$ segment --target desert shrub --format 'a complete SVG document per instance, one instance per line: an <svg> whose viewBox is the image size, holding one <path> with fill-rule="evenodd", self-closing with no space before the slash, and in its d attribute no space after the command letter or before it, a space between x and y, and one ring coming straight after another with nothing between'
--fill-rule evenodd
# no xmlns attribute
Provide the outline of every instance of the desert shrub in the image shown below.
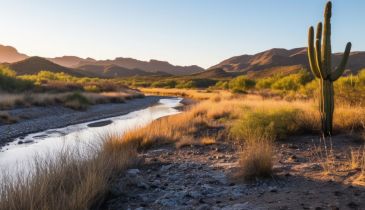
<svg viewBox="0 0 365 210"><path fill-rule="evenodd" d="M137 81L135 80L131 82L131 85L135 87L150 87L152 83L153 82L147 81Z"/></svg>
<svg viewBox="0 0 365 210"><path fill-rule="evenodd" d="M17 92L21 91L30 90L33 86L32 82L31 82L16 78L16 73L10 69L6 67L2 66L0 66L0 90L6 91L9 92Z"/></svg>
<svg viewBox="0 0 365 210"><path fill-rule="evenodd" d="M215 80L207 79L193 79L189 80L181 81L176 85L176 88L183 88L187 89L200 88L207 88L216 84L216 82Z"/></svg>
<svg viewBox="0 0 365 210"><path fill-rule="evenodd" d="M346 77L341 77L334 83L334 87L336 96L335 98L337 103L340 104L361 105L365 105L365 70L363 70L358 73L358 75L350 75Z"/></svg>
<svg viewBox="0 0 365 210"><path fill-rule="evenodd" d="M151 87L162 88L174 88L176 86L177 82L174 80L167 80L163 81L157 81L152 83L151 86Z"/></svg>
<svg viewBox="0 0 365 210"><path fill-rule="evenodd" d="M304 85L312 80L312 77L308 71L303 70L295 74L291 74L283 77L274 82L271 86L271 88L275 90L290 91L296 91Z"/></svg>
<svg viewBox="0 0 365 210"><path fill-rule="evenodd" d="M270 78L266 78L258 79L256 83L256 88L259 89L270 89L272 85L278 78L274 77L268 77Z"/></svg>
<svg viewBox="0 0 365 210"><path fill-rule="evenodd" d="M310 97L315 97L319 92L318 93L319 89L319 81L317 80L313 80L309 82L302 86L299 91L304 95Z"/></svg>
<svg viewBox="0 0 365 210"><path fill-rule="evenodd" d="M229 82L229 89L230 89L235 92L244 92L255 87L255 81L248 78L249 77L243 76L239 76L233 79Z"/></svg>
<svg viewBox="0 0 365 210"><path fill-rule="evenodd" d="M266 138L280 139L284 138L289 134L294 133L299 130L299 126L297 121L299 110L290 108L280 108L282 109L268 110L255 110L245 109L242 115L233 125L230 131L233 137L238 138L249 141L252 139L257 140L257 139Z"/></svg>
<svg viewBox="0 0 365 210"><path fill-rule="evenodd" d="M229 82L227 81L219 81L212 87L218 89L222 89L226 90L229 89Z"/></svg>
<svg viewBox="0 0 365 210"><path fill-rule="evenodd" d="M87 85L83 87L84 90L88 92L100 92L101 91L99 87L96 85Z"/></svg>
<svg viewBox="0 0 365 210"><path fill-rule="evenodd" d="M81 94L76 92L76 93L71 94L66 96L63 103L64 103L64 106L74 109L79 110L83 110L87 109L87 108L90 104L90 102L86 97Z"/></svg>

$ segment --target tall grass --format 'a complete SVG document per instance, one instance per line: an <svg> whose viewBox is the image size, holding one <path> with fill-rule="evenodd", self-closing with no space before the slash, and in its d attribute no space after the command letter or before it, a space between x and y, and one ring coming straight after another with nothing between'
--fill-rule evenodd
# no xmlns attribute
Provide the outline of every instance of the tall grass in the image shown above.
<svg viewBox="0 0 365 210"><path fill-rule="evenodd" d="M115 145L115 137L110 135L103 145L92 153L92 155L86 156L75 149L66 150L49 159L39 158L35 159L32 165L32 171L28 174L19 174L15 177L12 176L4 177L0 185L0 210L18 210L22 209L41 210L59 210L68 209L79 210L94 208L101 204L111 186L113 179L127 167L134 163L136 156L136 148L131 144L124 142L119 142Z"/></svg>

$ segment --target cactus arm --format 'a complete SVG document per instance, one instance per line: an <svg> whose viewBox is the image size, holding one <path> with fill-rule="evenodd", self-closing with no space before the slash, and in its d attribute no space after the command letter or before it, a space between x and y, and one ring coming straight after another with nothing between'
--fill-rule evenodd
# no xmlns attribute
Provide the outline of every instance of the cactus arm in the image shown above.
<svg viewBox="0 0 365 210"><path fill-rule="evenodd" d="M340 64L332 74L330 75L330 79L333 81L337 80L343 73L345 69L346 65L347 64L351 49L351 42L347 43L345 51Z"/></svg>
<svg viewBox="0 0 365 210"><path fill-rule="evenodd" d="M315 77L320 78L321 78L320 71L316 62L315 56L314 41L314 31L313 27L311 27L309 28L308 37L308 56L310 67L311 70Z"/></svg>
<svg viewBox="0 0 365 210"><path fill-rule="evenodd" d="M316 56L316 60L319 72L321 74L322 65L321 56L321 52L322 36L322 24L320 21L317 26L316 37L316 50L315 48Z"/></svg>

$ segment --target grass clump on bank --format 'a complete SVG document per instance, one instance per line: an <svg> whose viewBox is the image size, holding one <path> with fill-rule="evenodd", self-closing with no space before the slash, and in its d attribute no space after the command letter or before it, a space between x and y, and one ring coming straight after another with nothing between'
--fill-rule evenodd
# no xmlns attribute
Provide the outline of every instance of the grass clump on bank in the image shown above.
<svg viewBox="0 0 365 210"><path fill-rule="evenodd" d="M64 101L63 103L65 107L71 108L77 110L86 110L89 105L91 104L87 97L81 94L76 92L76 93L71 94L66 96Z"/></svg>
<svg viewBox="0 0 365 210"><path fill-rule="evenodd" d="M42 210L60 210L67 209L80 210L97 208L103 201L108 193L114 179L128 167L133 164L136 159L136 148L127 143L119 143L117 148L113 143L113 135L106 139L104 144L98 149L86 156L78 151L74 149L65 150L61 153L47 159L35 159L32 165L33 172L29 174L21 174L14 178L6 177L1 180L0 189L0 210L6 210L33 209Z"/></svg>

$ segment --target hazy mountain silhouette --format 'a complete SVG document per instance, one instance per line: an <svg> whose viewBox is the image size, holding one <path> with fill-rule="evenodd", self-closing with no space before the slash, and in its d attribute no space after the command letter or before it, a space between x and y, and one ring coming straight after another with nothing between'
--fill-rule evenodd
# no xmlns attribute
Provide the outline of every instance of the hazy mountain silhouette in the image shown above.
<svg viewBox="0 0 365 210"><path fill-rule="evenodd" d="M118 66L124 68L125 73L127 69L133 70L137 69L142 71L147 72L153 73L159 75L165 74L178 75L188 75L204 71L204 69L200 67L195 65L189 66L176 66L164 61L153 60L147 61L141 61L136 59L128 58L116 58L113 60L96 60L92 58L86 58L86 59L75 56L61 56L63 57L45 58L53 63L65 67L69 69L77 69L80 67L87 65L95 65L104 66L103 70L112 66ZM29 56L20 53L13 47L0 45L0 63L12 63L21 61L25 59L29 58ZM141 74L148 75L141 72L137 72L137 74Z"/></svg>
<svg viewBox="0 0 365 210"><path fill-rule="evenodd" d="M19 53L14 47L9 46L5 46L0 44L0 63L11 63L23 60L27 58L28 58L28 56L24 54Z"/></svg>
<svg viewBox="0 0 365 210"><path fill-rule="evenodd" d="M142 76L168 76L169 74L162 72L146 72L139 69L130 69L115 65L103 66L105 65L83 65L78 68L86 73L97 74L101 77L106 78L121 77Z"/></svg>
<svg viewBox="0 0 365 210"><path fill-rule="evenodd" d="M146 72L163 72L174 75L187 75L196 73L204 71L204 69L200 67L195 65L189 66L175 66L167 62L163 61L154 60L146 61L142 61L131 58L124 58L120 57L113 60L100 60L96 61L84 60L80 62L78 66L74 67L78 67L86 65L94 65L107 66L114 65L122 67L129 69L139 69Z"/></svg>

